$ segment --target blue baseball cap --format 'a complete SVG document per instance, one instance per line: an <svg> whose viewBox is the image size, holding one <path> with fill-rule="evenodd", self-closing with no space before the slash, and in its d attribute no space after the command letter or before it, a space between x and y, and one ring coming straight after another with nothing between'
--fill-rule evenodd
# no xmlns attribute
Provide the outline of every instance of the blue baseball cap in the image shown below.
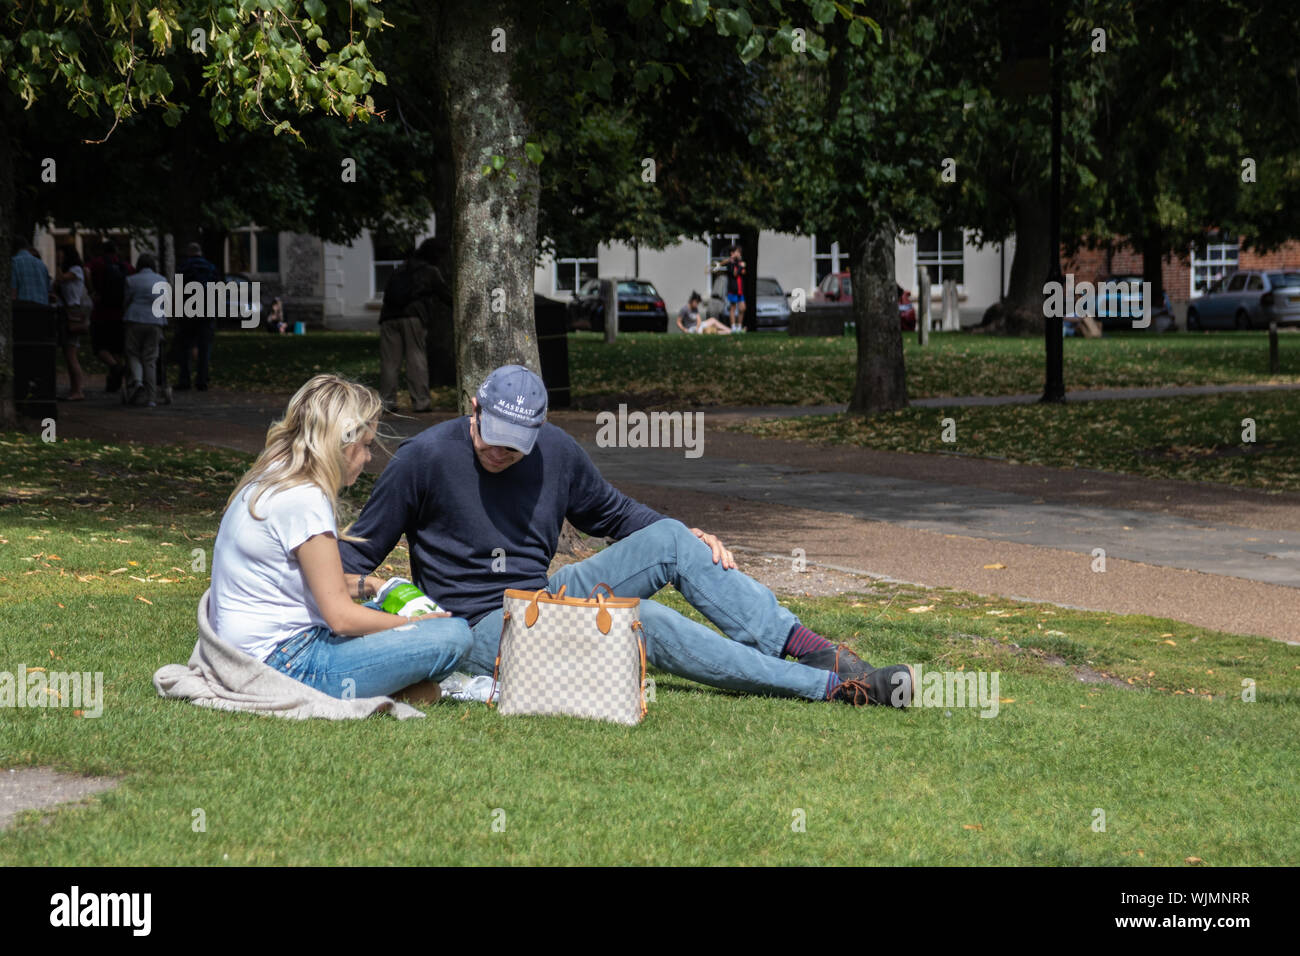
<svg viewBox="0 0 1300 956"><path fill-rule="evenodd" d="M546 388L540 377L525 367L517 365L509 365L498 368L489 374L478 390L477 399L482 414L479 419L480 436L487 444L513 448L525 454L531 453L539 431L546 420L548 398Z"/></svg>

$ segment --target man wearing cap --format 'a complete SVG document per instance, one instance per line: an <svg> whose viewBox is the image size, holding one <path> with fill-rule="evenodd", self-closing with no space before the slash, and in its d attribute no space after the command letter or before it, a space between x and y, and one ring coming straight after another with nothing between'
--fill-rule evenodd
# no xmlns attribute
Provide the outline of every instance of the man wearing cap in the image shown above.
<svg viewBox="0 0 1300 956"><path fill-rule="evenodd" d="M345 572L369 575L406 533L414 582L451 614L469 619L475 641L462 666L476 673L492 674L501 631L503 590L511 588L587 594L602 581L618 595L642 598L640 613L650 665L708 685L759 694L907 707L915 678L907 665L874 669L848 650L809 630L763 586L738 570L731 552L714 536L653 511L610 486L574 439L546 421L547 397L543 382L525 367L514 365L493 370L472 400L472 414L432 426L402 443L377 482L351 533L364 541L339 541ZM616 541L598 554L547 575L565 517L582 532ZM726 634L727 638L649 598L668 584Z"/></svg>

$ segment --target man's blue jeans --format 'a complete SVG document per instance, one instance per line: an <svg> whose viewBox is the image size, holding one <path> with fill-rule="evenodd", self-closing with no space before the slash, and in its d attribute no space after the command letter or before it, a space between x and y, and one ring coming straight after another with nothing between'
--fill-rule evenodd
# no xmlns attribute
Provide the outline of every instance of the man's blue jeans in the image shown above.
<svg viewBox="0 0 1300 956"><path fill-rule="evenodd" d="M473 642L468 622L459 618L433 618L418 621L361 637L346 637L335 634L323 626L308 629L283 642L264 660L268 665L305 684L336 698L361 698L388 695L426 679L441 680L457 669ZM373 601L366 606L378 607Z"/></svg>
<svg viewBox="0 0 1300 956"><path fill-rule="evenodd" d="M770 590L737 570L725 570L713 562L711 549L678 521L664 518L584 560L561 568L549 578L548 589L553 593L566 585L568 595L585 598L598 583L607 583L618 597L641 597L640 610L648 662L657 668L707 685L757 694L824 700L828 671L781 659L786 639L798 621L794 614L779 604ZM498 609L482 617L473 627L473 646L460 667L473 673L492 674L503 624L503 611ZM673 584L686 600L726 634L727 638L649 598L667 584Z"/></svg>

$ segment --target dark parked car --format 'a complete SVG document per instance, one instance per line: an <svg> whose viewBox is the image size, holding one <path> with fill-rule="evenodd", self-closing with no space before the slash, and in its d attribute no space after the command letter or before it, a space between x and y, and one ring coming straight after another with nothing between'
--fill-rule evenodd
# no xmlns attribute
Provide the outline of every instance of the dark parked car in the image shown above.
<svg viewBox="0 0 1300 956"><path fill-rule="evenodd" d="M1171 304L1167 293L1163 295L1160 305L1152 309L1150 325L1144 328L1134 329L1133 322L1142 320L1143 298L1142 276L1138 275L1116 275L1100 281L1114 284L1125 283L1125 286L1112 286L1109 290L1099 286L1095 291L1097 296L1095 318L1104 331L1121 331L1126 330L1160 332L1176 330ZM1121 294L1119 289L1127 289L1127 294Z"/></svg>
<svg viewBox="0 0 1300 956"><path fill-rule="evenodd" d="M648 331L666 333L668 328L668 316L664 301L650 281L642 279L624 278L599 278L587 280L573 295L568 305L568 322L570 330L589 330L603 332L605 328L605 300L603 283L617 282L618 331Z"/></svg>
<svg viewBox="0 0 1300 956"><path fill-rule="evenodd" d="M761 277L757 280L756 295L756 319L755 326L757 330L787 331L791 312L787 296L777 279L770 277ZM725 324L729 322L728 306L725 299L727 277L719 274L714 279L708 306L708 314Z"/></svg>
<svg viewBox="0 0 1300 956"><path fill-rule="evenodd" d="M813 301L822 302L835 302L848 305L853 301L852 281L849 272L827 274L813 294ZM916 329L917 318L916 307L912 304L909 291L897 285L897 294L901 328L905 331L912 331Z"/></svg>
<svg viewBox="0 0 1300 956"><path fill-rule="evenodd" d="M1202 295L1188 304L1187 325L1189 330L1220 328L1250 329L1267 327L1272 318L1280 325L1300 323L1300 272L1280 270L1246 270L1235 272L1212 283Z"/></svg>

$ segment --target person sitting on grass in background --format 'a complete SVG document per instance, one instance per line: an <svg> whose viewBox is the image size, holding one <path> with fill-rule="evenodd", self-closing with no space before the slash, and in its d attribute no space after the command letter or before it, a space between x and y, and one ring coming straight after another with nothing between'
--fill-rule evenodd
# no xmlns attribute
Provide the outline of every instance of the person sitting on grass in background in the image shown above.
<svg viewBox="0 0 1300 956"><path fill-rule="evenodd" d="M730 334L730 329L715 318L709 317L702 320L699 311L701 296L698 292L693 291L687 305L680 310L676 320L677 327L684 333L703 333Z"/></svg>
<svg viewBox="0 0 1300 956"><path fill-rule="evenodd" d="M461 668L471 674L493 675L503 622L503 591L508 588L588 595L603 581L620 597L638 597L648 664L704 684L754 694L905 707L911 703L915 678L907 664L876 668L809 629L764 586L738 570L731 552L713 535L657 513L613 488L574 439L546 420L547 392L542 380L529 369L512 364L489 373L472 400L472 414L435 425L403 442L377 482L354 528L365 540L349 538L340 546L345 569L362 575L379 566L405 533L416 584L429 597L472 622L474 642ZM566 517L579 531L616 541L593 556L548 573ZM650 599L668 584L727 636Z"/></svg>
<svg viewBox="0 0 1300 956"><path fill-rule="evenodd" d="M265 447L228 499L214 546L208 622L219 638L292 678L337 699L387 696L406 687L408 696L436 699L436 682L453 672L472 644L468 623L442 612L409 618L353 603L376 593L383 582L367 575L344 575L338 542L365 543L339 531L336 515L339 490L354 483L369 460L383 403L371 388L323 373L310 379L291 399L283 418L269 427Z"/></svg>
<svg viewBox="0 0 1300 956"><path fill-rule="evenodd" d="M277 296L272 299L266 320L266 332L274 334L289 334L291 328L284 315L282 300Z"/></svg>

